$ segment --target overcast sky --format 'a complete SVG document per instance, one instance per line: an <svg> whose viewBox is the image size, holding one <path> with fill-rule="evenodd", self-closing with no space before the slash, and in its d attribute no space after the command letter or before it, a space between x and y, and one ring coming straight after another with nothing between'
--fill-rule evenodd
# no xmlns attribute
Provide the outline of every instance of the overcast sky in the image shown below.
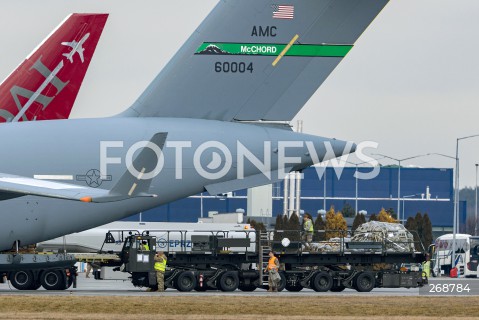
<svg viewBox="0 0 479 320"><path fill-rule="evenodd" d="M392 0L358 41L355 47L300 112L296 119L304 119L304 132L358 142L370 140L379 142L379 148L374 152L400 158L435 152L454 156L456 138L479 133L479 0ZM6 77L31 51L48 34L71 12L104 12L110 15L73 110L72 117L96 117L113 115L129 107L216 4L216 0L125 1L113 0L0 0L0 78ZM461 186L475 186L475 163L479 163L479 138L461 141L460 149L461 167ZM454 160L435 156L429 156L408 161L403 164L426 167L454 167ZM380 161L386 165L394 162Z"/></svg>

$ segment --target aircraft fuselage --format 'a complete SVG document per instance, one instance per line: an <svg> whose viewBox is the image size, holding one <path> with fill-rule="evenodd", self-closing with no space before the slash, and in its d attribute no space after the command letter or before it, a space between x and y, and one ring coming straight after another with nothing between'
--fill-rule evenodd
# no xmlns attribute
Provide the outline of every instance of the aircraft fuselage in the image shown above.
<svg viewBox="0 0 479 320"><path fill-rule="evenodd" d="M25 196L8 199L8 194L0 194L0 209L0 250L9 249L17 239L24 245L51 239L62 235L80 231L120 219L147 209L208 190L220 190L225 187L239 189L264 183L265 178L273 182L281 179L281 171L298 170L317 163L317 159L325 160L341 155L346 143L294 132L270 126L195 119L167 118L108 118L11 123L0 126L0 172L34 178L55 180L96 188L111 189L126 171L128 158L133 159L140 149L135 143L150 140L153 135L160 132L168 133L167 142L162 151L162 157L159 161L159 173L152 179L150 192L158 196L154 198L133 198L121 201L102 203L88 203L34 196ZM324 142L329 142L334 152L329 155Z"/></svg>

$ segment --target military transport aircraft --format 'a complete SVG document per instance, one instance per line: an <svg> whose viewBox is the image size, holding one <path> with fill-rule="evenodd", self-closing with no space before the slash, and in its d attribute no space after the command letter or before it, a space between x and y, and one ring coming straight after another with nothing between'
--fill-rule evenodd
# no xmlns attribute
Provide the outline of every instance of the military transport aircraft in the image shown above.
<svg viewBox="0 0 479 320"><path fill-rule="evenodd" d="M109 14L71 14L0 84L0 122L11 122L33 120L66 119L68 118L100 37ZM73 61L73 57L77 53L81 58L77 61Z"/></svg>
<svg viewBox="0 0 479 320"><path fill-rule="evenodd" d="M355 151L353 143L293 132L287 124L352 48L355 42L384 7L389 0L289 0L282 4L287 9L280 13L278 3L273 0L222 0L214 9L132 106L118 116L100 119L81 119L10 123L0 126L0 207L0 250L10 249L14 244L25 245L35 243L108 223L150 208L205 191L214 194L280 181L288 171L303 169L316 163Z"/></svg>

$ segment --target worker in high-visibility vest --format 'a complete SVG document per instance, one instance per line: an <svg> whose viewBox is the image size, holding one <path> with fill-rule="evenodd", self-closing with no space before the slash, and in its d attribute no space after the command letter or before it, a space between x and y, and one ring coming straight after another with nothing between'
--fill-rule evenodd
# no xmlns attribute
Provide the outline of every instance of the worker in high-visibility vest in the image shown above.
<svg viewBox="0 0 479 320"><path fill-rule="evenodd" d="M422 275L428 279L430 278L431 263L430 259L429 254L426 254L425 256L426 260L422 263Z"/></svg>
<svg viewBox="0 0 479 320"><path fill-rule="evenodd" d="M311 215L307 212L304 216L303 221L303 229L302 240L304 244L306 250L311 250L311 244L313 237L314 232L314 228Z"/></svg>
<svg viewBox="0 0 479 320"><path fill-rule="evenodd" d="M142 240L141 249L144 251L148 251L150 250L149 247L148 243L145 239L143 242Z"/></svg>
<svg viewBox="0 0 479 320"><path fill-rule="evenodd" d="M154 261L155 261L154 268L156 272L157 277L158 291L161 292L165 291L164 284L164 276L166 268L167 261L167 257L166 256L163 252L159 251L158 251L155 256Z"/></svg>
<svg viewBox="0 0 479 320"><path fill-rule="evenodd" d="M278 292L278 287L281 280L281 276L279 274L279 262L278 258L276 258L272 250L269 253L269 259L267 267L265 269L266 272L268 272L268 283L269 287L268 291L271 292Z"/></svg>

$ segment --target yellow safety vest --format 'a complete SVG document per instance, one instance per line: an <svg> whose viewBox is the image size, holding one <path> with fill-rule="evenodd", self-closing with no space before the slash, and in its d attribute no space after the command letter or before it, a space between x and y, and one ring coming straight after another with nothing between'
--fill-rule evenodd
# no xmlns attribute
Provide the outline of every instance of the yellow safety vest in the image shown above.
<svg viewBox="0 0 479 320"><path fill-rule="evenodd" d="M426 261L422 263L423 275L424 275L428 278L430 278L430 261Z"/></svg>
<svg viewBox="0 0 479 320"><path fill-rule="evenodd" d="M143 246L143 250L145 251L149 251L150 249L149 250L149 246L150 245L146 244L141 245Z"/></svg>
<svg viewBox="0 0 479 320"><path fill-rule="evenodd" d="M167 259L166 257L163 257L163 261L161 262L155 262L154 267L155 270L158 271L165 272L166 269Z"/></svg>
<svg viewBox="0 0 479 320"><path fill-rule="evenodd" d="M269 259L267 269L270 270L274 270L272 269L276 270L278 269L278 265L274 262L278 259L275 257L273 257Z"/></svg>
<svg viewBox="0 0 479 320"><path fill-rule="evenodd" d="M314 229L313 224L311 220L309 220L305 222L305 224L304 228L306 232L314 233Z"/></svg>

